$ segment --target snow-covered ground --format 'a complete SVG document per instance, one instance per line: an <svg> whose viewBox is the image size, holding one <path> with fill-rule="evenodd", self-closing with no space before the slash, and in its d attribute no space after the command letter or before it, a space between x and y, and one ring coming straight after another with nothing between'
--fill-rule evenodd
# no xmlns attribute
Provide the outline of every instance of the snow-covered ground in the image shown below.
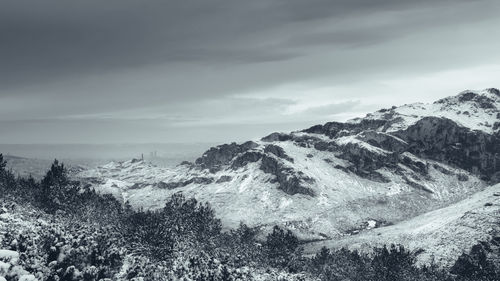
<svg viewBox="0 0 500 281"><path fill-rule="evenodd" d="M426 263L433 260L442 265L449 266L464 252L468 252L477 241L489 241L493 235L500 235L500 184L489 187L449 206L432 211L398 223L393 225L366 230L358 234L310 244L306 249L308 253L313 253L325 246L329 248L345 248L369 251L372 247L393 244L403 244L413 250L420 249L425 249L418 257L420 261Z"/></svg>
<svg viewBox="0 0 500 281"><path fill-rule="evenodd" d="M290 155L294 155L294 168L315 179L315 183L311 184L317 196L312 197L300 194L289 195L277 189L274 183L269 182L272 176L263 172L257 167L260 163L253 163L240 170L232 171L222 171L213 175L201 173L196 176L213 176L217 179L223 176L230 176L231 180L226 182L205 184L191 184L171 190L158 188L155 184L161 181L168 182L182 180L188 172L182 166L172 170L157 167L141 162L132 163L128 162L109 166L91 175L102 179L102 183L98 185L98 191L105 193L110 193L135 207L152 208L161 208L166 200L174 193L181 192L187 196L194 197L203 202L209 202L214 208L227 227L235 227L242 221L252 226L268 225L280 223L305 231L314 238L321 238L323 234L332 238L353 227L372 219L389 222L395 222L433 208L458 200L467 194L484 189L485 183L470 174L467 181L459 181L456 174L468 174L464 171L447 167L454 174L446 175L430 167L433 179L423 183L434 194L428 194L419 191L405 183L403 179L386 171L386 175L392 179L390 183L374 182L335 168L331 163L323 160L327 157L342 164L343 159L338 159L319 151L314 152L312 157L305 156L312 151L285 142L282 146Z"/></svg>

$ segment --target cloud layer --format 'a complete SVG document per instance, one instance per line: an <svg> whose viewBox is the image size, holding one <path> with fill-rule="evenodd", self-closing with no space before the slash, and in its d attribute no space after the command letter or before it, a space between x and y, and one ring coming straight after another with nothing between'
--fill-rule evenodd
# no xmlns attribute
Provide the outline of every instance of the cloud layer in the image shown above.
<svg viewBox="0 0 500 281"><path fill-rule="evenodd" d="M395 1L260 0L250 1L209 0L163 1L101 0L75 1L51 0L44 1L8 0L0 4L0 130L10 132L0 137L2 143L73 142L149 142L190 141L204 135L209 142L256 137L269 131L295 129L310 124L349 117L392 104L439 98L469 88L499 87L497 77L500 58L499 19L495 13L500 7L498 1L487 0L467 1ZM130 132L141 131L140 136Z"/></svg>

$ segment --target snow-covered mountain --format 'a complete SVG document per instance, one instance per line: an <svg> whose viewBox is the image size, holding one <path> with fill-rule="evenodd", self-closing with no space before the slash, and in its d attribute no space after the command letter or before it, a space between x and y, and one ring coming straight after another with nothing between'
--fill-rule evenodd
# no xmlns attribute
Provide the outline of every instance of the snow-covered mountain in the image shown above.
<svg viewBox="0 0 500 281"><path fill-rule="evenodd" d="M268 226L279 224L292 229L304 239L323 239L350 235L373 228L399 222L438 208L445 207L500 181L500 93L496 88L480 91L468 91L428 104L412 104L380 110L363 118L354 119L345 123L333 122L290 133L274 133L259 140L219 145L208 150L193 163L184 162L174 168L161 168L139 160L109 164L79 173L78 177L102 192L111 193L136 207L160 208L165 200L174 193L180 192L211 204L226 226L233 227L242 221L252 226Z"/></svg>

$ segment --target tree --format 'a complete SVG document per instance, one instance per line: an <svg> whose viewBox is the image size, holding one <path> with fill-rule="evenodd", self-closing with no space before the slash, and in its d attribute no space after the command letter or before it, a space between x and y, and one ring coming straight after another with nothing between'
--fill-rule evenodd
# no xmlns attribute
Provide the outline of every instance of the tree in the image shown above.
<svg viewBox="0 0 500 281"><path fill-rule="evenodd" d="M248 226L242 222L240 222L239 227L235 230L232 233L238 237L239 243L249 243L249 242L253 243L255 240L255 238L258 233L258 229L254 228L252 228Z"/></svg>
<svg viewBox="0 0 500 281"><path fill-rule="evenodd" d="M144 212L140 211L130 214L126 219L126 223L127 231L125 235L129 240L136 250L137 252L148 255L157 260L166 260L170 258L174 248L175 238L173 234L173 226L171 225L165 220L161 211L148 211Z"/></svg>
<svg viewBox="0 0 500 281"><path fill-rule="evenodd" d="M7 162L5 161L2 153L0 153L0 172L6 171L5 170Z"/></svg>
<svg viewBox="0 0 500 281"><path fill-rule="evenodd" d="M16 186L17 186L16 179L13 173L10 171L6 169L7 162L4 158L2 154L0 152L0 188L6 189L15 190Z"/></svg>
<svg viewBox="0 0 500 281"><path fill-rule="evenodd" d="M330 257L330 250L324 246L323 246L319 252L312 258L312 261L314 265L319 266L325 265L328 261Z"/></svg>
<svg viewBox="0 0 500 281"><path fill-rule="evenodd" d="M274 226L273 231L267 236L266 243L268 257L274 265L279 266L286 266L298 247L298 238L289 230L285 230L277 226Z"/></svg>
<svg viewBox="0 0 500 281"><path fill-rule="evenodd" d="M487 251L491 249L488 244L483 242L477 243L479 244L474 245L468 254L464 253L459 257L451 269L451 273L456 274L460 276L469 278L474 279L495 280L500 274L500 272L496 269L494 264L488 259Z"/></svg>
<svg viewBox="0 0 500 281"><path fill-rule="evenodd" d="M403 247L405 246L391 244L389 250L385 245L383 248L375 249L375 254L372 261L372 266L375 270L376 278L379 280L399 280L406 276L413 275L416 269L415 267L416 259L415 254L408 250Z"/></svg>
<svg viewBox="0 0 500 281"><path fill-rule="evenodd" d="M40 196L40 200L43 207L49 212L55 212L55 210L59 209L63 203L67 203L68 198L75 193L75 187L70 187L70 182L67 175L67 171L63 163L59 163L59 162L56 158L52 164L50 169L45 175L41 182Z"/></svg>

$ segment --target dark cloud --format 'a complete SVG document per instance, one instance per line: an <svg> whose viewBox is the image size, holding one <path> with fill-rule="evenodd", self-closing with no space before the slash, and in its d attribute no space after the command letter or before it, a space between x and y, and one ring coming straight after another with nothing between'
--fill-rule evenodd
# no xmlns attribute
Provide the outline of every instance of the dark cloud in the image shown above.
<svg viewBox="0 0 500 281"><path fill-rule="evenodd" d="M83 75L152 64L175 63L216 63L220 64L280 61L294 58L307 53L297 42L312 44L331 42L338 44L356 44L400 35L396 29L390 34L385 30L376 30L370 28L363 30L353 30L348 26L329 34L311 33L309 26L325 20L339 21L351 17L361 20L375 13L419 8L433 5L438 9L444 4L455 4L462 1L419 1L418 5L408 1L331 1L325 0L295 1L229 1L215 0L193 1L155 1L107 0L69 1L55 0L39 1L13 0L0 3L0 59L2 63L0 75L0 87L5 88L53 80L61 77ZM439 10L429 18L440 17L447 12ZM477 16L470 14L466 21ZM287 37L296 39L287 41Z"/></svg>
<svg viewBox="0 0 500 281"><path fill-rule="evenodd" d="M362 108L361 104L353 104L353 100L368 100L371 95L386 95L383 91L358 91L362 87L373 87L382 80L425 76L433 73L499 63L500 44L497 19L498 1L486 0L469 1L463 0L413 1L383 0L252 0L191 0L179 1L93 0L79 1L49 0L43 1L7 0L0 2L0 121L0 128L18 132L18 139L28 130L38 130L35 124L39 121L48 132L80 127L87 128L87 134L73 134L89 141L96 141L100 138L119 139L129 130L137 127L152 139L165 123L176 128L243 123L259 128L265 124L285 124L283 112L307 100L303 95L313 96L316 88L327 87L350 88L320 97L328 106L313 108L287 116L289 122L304 123L341 112L338 104L349 110ZM152 119L159 120L143 125L134 125ZM48 134L39 141L49 141L52 137ZM293 88L299 86L301 93L293 93ZM113 134L112 126L122 133ZM101 130L92 131L92 124ZM73 126L76 122L82 122L81 126Z"/></svg>

